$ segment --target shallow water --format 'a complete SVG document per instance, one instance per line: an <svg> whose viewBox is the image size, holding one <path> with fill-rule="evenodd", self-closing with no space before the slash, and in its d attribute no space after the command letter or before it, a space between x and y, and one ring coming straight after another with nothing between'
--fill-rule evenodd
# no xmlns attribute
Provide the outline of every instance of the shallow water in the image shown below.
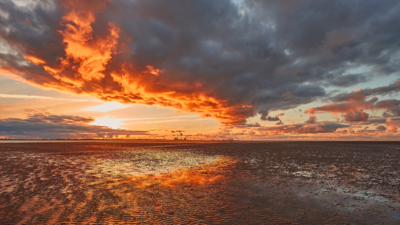
<svg viewBox="0 0 400 225"><path fill-rule="evenodd" d="M345 224L400 224L400 143L392 142L231 142L207 142L105 141L68 141L68 142L0 143L0 214L1 224L106 224L114 223L183 224Z"/></svg>

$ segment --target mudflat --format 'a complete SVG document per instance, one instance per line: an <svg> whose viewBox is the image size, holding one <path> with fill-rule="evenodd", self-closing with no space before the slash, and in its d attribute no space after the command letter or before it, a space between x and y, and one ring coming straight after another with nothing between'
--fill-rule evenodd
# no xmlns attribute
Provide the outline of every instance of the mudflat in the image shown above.
<svg viewBox="0 0 400 225"><path fill-rule="evenodd" d="M0 212L1 224L73 224L77 223L96 224L124 223L171 224L337 224L400 224L400 142L206 142L140 141L130 140L126 141L16 141L0 142Z"/></svg>

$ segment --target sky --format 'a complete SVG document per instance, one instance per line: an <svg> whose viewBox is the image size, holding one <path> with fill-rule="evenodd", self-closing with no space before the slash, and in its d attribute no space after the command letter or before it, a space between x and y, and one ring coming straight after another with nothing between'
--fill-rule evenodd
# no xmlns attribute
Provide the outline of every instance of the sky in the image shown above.
<svg viewBox="0 0 400 225"><path fill-rule="evenodd" d="M176 136L194 140L399 140L400 126L400 1L340 0L335 1L315 0L258 0L147 1L107 0L0 0L0 139L76 139L99 138L172 139Z"/></svg>

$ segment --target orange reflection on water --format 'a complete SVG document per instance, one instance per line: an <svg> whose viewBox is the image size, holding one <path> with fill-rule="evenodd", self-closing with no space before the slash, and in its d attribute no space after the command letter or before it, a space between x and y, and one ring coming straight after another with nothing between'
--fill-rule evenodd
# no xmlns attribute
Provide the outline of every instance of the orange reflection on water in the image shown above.
<svg viewBox="0 0 400 225"><path fill-rule="evenodd" d="M231 159L224 157L220 157L216 162L210 163L205 163L197 167L187 168L182 168L178 169L174 172L166 173L152 174L136 176L132 176L125 180L124 181L116 182L109 184L111 186L130 183L137 187L146 187L155 185L169 187L174 187L180 185L202 186L206 184L212 183L216 181L225 180L224 172L223 172L226 167L235 162Z"/></svg>
<svg viewBox="0 0 400 225"><path fill-rule="evenodd" d="M236 162L230 158L220 156L217 160L211 163L204 163L196 167L182 168L178 168L174 172L129 176L109 178L103 179L93 187L98 196L106 196L101 193L106 193L110 198L103 199L96 209L97 212L117 209L126 216L130 220L142 223L159 224L165 223L174 224L178 224L197 219L193 216L200 212L208 212L209 205L222 205L223 203L213 197L218 189L206 187L213 183L222 182L227 179L229 167ZM108 218L96 218L105 223L115 223L115 217L110 215ZM112 201L109 199L121 199L118 201ZM94 221L87 220L89 223Z"/></svg>
<svg viewBox="0 0 400 225"><path fill-rule="evenodd" d="M173 187L179 184L199 185L203 185L214 182L218 180L222 180L225 178L223 174L217 173L233 162L225 158L220 158L217 162L210 164L204 164L201 166L196 168L182 169L175 172L163 174L153 175L148 175L138 181L138 186L147 186L155 184L166 186Z"/></svg>

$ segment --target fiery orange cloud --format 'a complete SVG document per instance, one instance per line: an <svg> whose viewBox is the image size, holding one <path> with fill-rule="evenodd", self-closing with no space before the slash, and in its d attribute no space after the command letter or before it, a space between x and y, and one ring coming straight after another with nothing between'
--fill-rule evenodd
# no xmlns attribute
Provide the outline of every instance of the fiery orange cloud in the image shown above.
<svg viewBox="0 0 400 225"><path fill-rule="evenodd" d="M254 106L232 103L227 100L215 97L198 81L190 82L173 78L179 71L160 69L154 65L148 65L143 68L137 66L135 62L124 59L129 39L115 23L109 21L98 36L93 29L93 25L96 21L98 13L103 11L107 1L92 1L86 2L71 0L62 2L65 10L61 23L63 29L58 31L62 38L64 55L60 55L56 60L49 61L43 53L30 51L25 53L25 58L28 62L37 66L39 70L31 77L27 77L28 82L44 87L79 93L86 93L107 101L116 101L124 103L137 103L151 105L155 104L167 107L171 107L181 111L198 113L204 117L212 117L218 119L222 124L231 125L241 125L245 123L247 118L256 114ZM9 67L2 69L12 74L20 75L33 72Z"/></svg>
<svg viewBox="0 0 400 225"><path fill-rule="evenodd" d="M47 63L43 60L34 56L27 55L26 54L24 58L28 59L30 61L35 64L40 65Z"/></svg>
<svg viewBox="0 0 400 225"><path fill-rule="evenodd" d="M392 133L397 133L398 129L399 126L400 128L400 123L399 121L395 121L391 118L389 118L385 121L388 123L388 131Z"/></svg>

